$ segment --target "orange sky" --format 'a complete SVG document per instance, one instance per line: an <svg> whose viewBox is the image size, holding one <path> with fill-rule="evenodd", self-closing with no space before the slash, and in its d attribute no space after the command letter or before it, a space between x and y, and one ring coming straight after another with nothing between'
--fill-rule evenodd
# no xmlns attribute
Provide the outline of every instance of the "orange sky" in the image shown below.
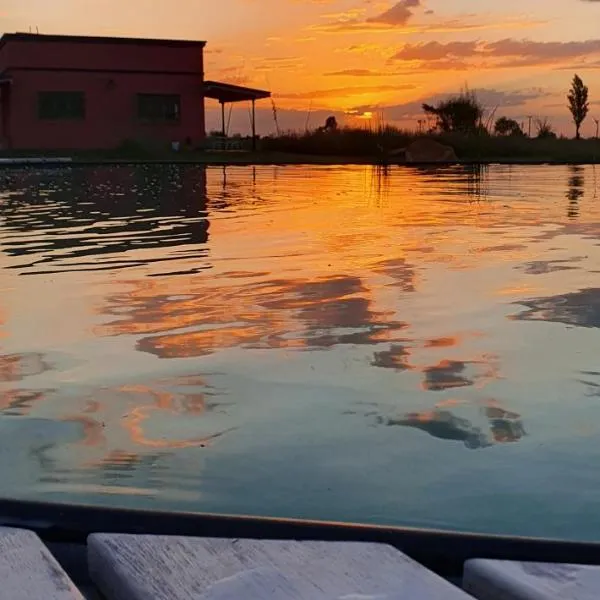
<svg viewBox="0 0 600 600"><path fill-rule="evenodd" d="M329 113L378 113L386 121L416 126L421 102L467 86L478 91L487 108L522 119L529 115L549 116L560 130L571 131L564 97L573 73L577 71L591 89L592 116L600 116L600 0L505 0L501 3L484 0L390 0L67 0L0 0L0 19L2 31L38 29L43 33L66 33L207 39L207 77L273 89L282 128L304 128L309 110L312 125L319 124ZM248 118L246 107L236 107L231 122L231 131L246 129ZM262 134L274 129L270 105L264 105L258 117ZM590 117L582 130L589 135L596 127Z"/></svg>

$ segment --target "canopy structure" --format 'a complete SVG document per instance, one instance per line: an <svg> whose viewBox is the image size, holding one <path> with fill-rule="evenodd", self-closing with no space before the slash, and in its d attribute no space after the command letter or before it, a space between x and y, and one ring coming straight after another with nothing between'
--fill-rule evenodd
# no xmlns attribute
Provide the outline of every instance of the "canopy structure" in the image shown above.
<svg viewBox="0 0 600 600"><path fill-rule="evenodd" d="M252 139L252 146L254 151L256 148L256 129L255 106L256 101L261 99L270 98L272 94L268 91L212 81L204 81L204 96L218 101L221 105L222 127L222 135L226 136L225 115L225 103L234 103L246 101L250 101L252 105L251 117Z"/></svg>

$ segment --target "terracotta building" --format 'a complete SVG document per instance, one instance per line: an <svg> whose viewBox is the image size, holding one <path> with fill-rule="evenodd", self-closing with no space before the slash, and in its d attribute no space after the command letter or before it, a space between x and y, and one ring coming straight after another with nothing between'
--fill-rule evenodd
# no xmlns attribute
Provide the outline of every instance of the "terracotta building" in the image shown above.
<svg viewBox="0 0 600 600"><path fill-rule="evenodd" d="M191 142L196 145L205 137L205 97L216 98L223 105L227 102L250 101L269 96L267 92L212 82L204 82L203 52L206 42L169 40L46 35L17 33L4 35L0 40L0 146L5 149L93 149L114 148L127 141L133 141L163 144Z"/></svg>

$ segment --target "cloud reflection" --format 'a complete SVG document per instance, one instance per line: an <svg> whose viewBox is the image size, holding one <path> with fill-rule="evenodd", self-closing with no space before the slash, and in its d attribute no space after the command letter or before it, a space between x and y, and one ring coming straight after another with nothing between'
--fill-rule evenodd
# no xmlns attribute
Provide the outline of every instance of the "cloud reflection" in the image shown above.
<svg viewBox="0 0 600 600"><path fill-rule="evenodd" d="M526 434L520 414L505 409L496 401L488 401L482 410L487 420L487 430L480 426L474 424L470 419L459 417L447 408L448 403L443 403L430 411L408 413L401 418L379 418L380 423L389 426L406 427L421 430L436 438L451 441L461 441L468 449L476 449L489 447L495 444L514 443L522 439Z"/></svg>

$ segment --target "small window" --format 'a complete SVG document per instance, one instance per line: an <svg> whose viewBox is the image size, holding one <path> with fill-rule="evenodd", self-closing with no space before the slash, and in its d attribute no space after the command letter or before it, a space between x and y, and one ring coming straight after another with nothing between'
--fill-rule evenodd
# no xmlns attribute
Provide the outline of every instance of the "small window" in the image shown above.
<svg viewBox="0 0 600 600"><path fill-rule="evenodd" d="M49 120L73 120L85 118L85 96L83 92L62 92L40 92L38 98L38 114L40 119Z"/></svg>
<svg viewBox="0 0 600 600"><path fill-rule="evenodd" d="M142 121L148 122L169 123L174 123L180 121L180 108L181 100L179 95L163 94L138 94L138 118Z"/></svg>

